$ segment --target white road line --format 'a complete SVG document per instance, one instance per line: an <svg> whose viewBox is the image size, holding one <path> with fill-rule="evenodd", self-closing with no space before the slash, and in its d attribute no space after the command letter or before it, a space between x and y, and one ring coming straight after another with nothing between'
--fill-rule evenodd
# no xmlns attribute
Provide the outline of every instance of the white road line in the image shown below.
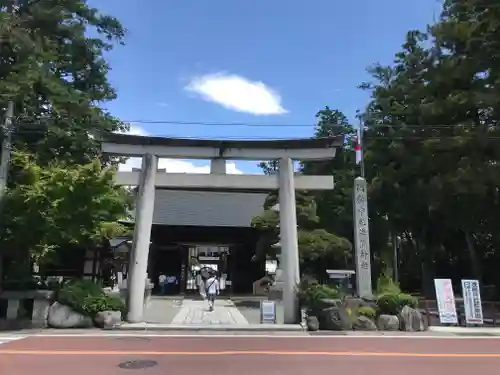
<svg viewBox="0 0 500 375"><path fill-rule="evenodd" d="M44 333L37 333L28 336L35 337L72 337L76 338L93 337L111 337L122 338L126 337L175 338L254 338L277 339L307 339L311 340L318 339L348 340L355 339L403 339L418 340L427 339L450 340L493 340L500 339L500 336L459 336L419 335L291 335L253 334L201 334L195 333L191 334L149 333L142 333L138 332L130 333L85 333L62 333L58 334Z"/></svg>
<svg viewBox="0 0 500 375"><path fill-rule="evenodd" d="M7 344L11 342L26 338L26 336L0 336L0 345Z"/></svg>

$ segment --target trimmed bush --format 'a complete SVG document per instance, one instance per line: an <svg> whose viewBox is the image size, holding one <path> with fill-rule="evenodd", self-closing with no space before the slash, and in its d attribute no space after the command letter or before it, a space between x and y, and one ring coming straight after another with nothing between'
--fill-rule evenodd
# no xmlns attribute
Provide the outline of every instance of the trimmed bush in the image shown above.
<svg viewBox="0 0 500 375"><path fill-rule="evenodd" d="M387 268L383 271L382 271L377 280L376 286L377 294L381 295L389 293L392 294L397 294L402 292L400 288L399 283L395 282L392 277L392 269Z"/></svg>
<svg viewBox="0 0 500 375"><path fill-rule="evenodd" d="M122 317L126 315L125 305L122 299L118 297L111 296L105 295L100 296L92 296L86 297L83 301L82 306L82 310L88 315L93 317L98 313L104 311L119 311L122 313Z"/></svg>
<svg viewBox="0 0 500 375"><path fill-rule="evenodd" d="M377 305L379 309L379 314L397 315L403 307L407 305L413 308L417 308L418 302L416 298L408 294L404 293L386 293L381 295L377 299Z"/></svg>
<svg viewBox="0 0 500 375"><path fill-rule="evenodd" d="M407 305L408 306L415 309L418 307L418 299L415 297L409 294L405 293L399 293L398 297L400 301L401 310L403 307Z"/></svg>
<svg viewBox="0 0 500 375"><path fill-rule="evenodd" d="M125 304L120 298L106 295L103 291L101 285L87 280L75 280L63 285L59 291L56 299L61 303L68 306L81 313L92 317L99 312L111 310L114 311L120 311L125 315Z"/></svg>
<svg viewBox="0 0 500 375"><path fill-rule="evenodd" d="M364 316L372 320L375 320L377 313L377 311L373 308L369 306L361 306L363 307L359 307L357 312L358 316Z"/></svg>
<svg viewBox="0 0 500 375"><path fill-rule="evenodd" d="M301 305L314 310L318 309L320 300L325 299L336 299L341 298L341 294L339 290L333 288L326 285L318 284L317 282L309 280L304 280L299 284L297 293Z"/></svg>

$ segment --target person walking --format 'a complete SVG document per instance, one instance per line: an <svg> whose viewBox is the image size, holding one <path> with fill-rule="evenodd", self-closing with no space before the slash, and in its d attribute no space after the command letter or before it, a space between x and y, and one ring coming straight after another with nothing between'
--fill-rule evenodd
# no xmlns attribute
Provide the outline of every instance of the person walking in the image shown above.
<svg viewBox="0 0 500 375"><path fill-rule="evenodd" d="M164 273L163 272L159 275L158 279L158 283L160 290L160 294L162 295L166 295L166 287L167 289L166 279L167 279Z"/></svg>
<svg viewBox="0 0 500 375"><path fill-rule="evenodd" d="M205 285L206 287L206 293L210 312L214 310L215 299L216 297L219 293L220 289L219 282L216 276L217 275L212 274L206 281Z"/></svg>

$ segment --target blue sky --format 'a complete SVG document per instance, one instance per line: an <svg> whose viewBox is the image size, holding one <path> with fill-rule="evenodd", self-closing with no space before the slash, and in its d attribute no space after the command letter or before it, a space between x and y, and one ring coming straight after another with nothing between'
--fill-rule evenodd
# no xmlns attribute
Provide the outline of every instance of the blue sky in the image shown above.
<svg viewBox="0 0 500 375"><path fill-rule="evenodd" d="M184 137L304 137L312 135L315 113L326 105L340 109L350 118L367 104L368 95L356 87L367 78L366 67L376 62L389 63L402 44L406 31L413 28L423 28L439 14L440 4L439 0L354 0L346 1L324 0L303 1L265 0L159 0L155 1L133 0L91 0L89 4L117 17L128 30L124 46L119 46L107 56L112 68L109 78L118 91L118 99L105 107L122 120L132 122L132 133ZM170 171L206 172L205 162L163 161L161 165ZM150 122L173 121L265 124L269 127L210 126L146 123ZM229 171L256 172L255 163L238 163L229 165ZM285 124L312 125L301 127L272 127Z"/></svg>

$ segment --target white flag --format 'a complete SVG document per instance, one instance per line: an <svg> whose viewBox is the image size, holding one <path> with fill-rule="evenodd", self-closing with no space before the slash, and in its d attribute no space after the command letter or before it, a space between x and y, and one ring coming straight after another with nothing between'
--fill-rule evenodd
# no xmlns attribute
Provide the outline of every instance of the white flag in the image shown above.
<svg viewBox="0 0 500 375"><path fill-rule="evenodd" d="M360 131L358 128L356 135L355 151L356 153L356 164L360 164L361 162L362 157L361 146L361 142Z"/></svg>

